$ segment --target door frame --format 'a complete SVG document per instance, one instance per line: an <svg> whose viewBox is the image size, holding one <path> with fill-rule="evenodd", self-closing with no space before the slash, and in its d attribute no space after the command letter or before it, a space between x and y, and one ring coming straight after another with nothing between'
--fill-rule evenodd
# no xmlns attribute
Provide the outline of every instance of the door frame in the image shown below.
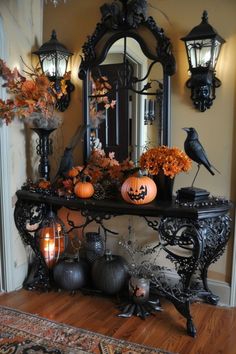
<svg viewBox="0 0 236 354"><path fill-rule="evenodd" d="M11 160L11 156L9 153L10 146L9 139L9 128L3 123L0 127L0 257L1 261L0 268L0 291L10 291L14 290L13 273L14 275L13 263L11 259L12 241L12 220L11 189L10 178L11 174L10 170ZM7 57L6 42L7 44L3 20L0 13L0 56L4 61ZM0 86L0 96L3 100L6 99L6 91Z"/></svg>
<svg viewBox="0 0 236 354"><path fill-rule="evenodd" d="M231 282L230 287L231 285L230 300L230 306L235 307L236 307L236 226L236 208L234 212L235 216L233 225L234 229L233 231L232 229L232 237L234 238L233 241L233 250L232 259Z"/></svg>

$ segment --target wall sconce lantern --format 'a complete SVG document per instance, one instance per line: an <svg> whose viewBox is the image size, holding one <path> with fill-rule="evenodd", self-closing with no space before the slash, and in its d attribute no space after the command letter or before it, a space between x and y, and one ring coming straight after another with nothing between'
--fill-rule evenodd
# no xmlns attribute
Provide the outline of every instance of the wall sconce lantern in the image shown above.
<svg viewBox="0 0 236 354"><path fill-rule="evenodd" d="M151 99L145 98L144 101L144 125L152 125L155 120L156 116L157 102L155 99Z"/></svg>
<svg viewBox="0 0 236 354"><path fill-rule="evenodd" d="M202 112L211 107L212 103L215 98L215 89L221 85L221 81L215 76L215 68L220 52L221 46L225 41L208 22L208 16L207 11L204 11L202 17L202 22L191 30L187 36L181 38L185 43L191 76L186 83L186 86L191 89L191 98L196 108Z"/></svg>
<svg viewBox="0 0 236 354"><path fill-rule="evenodd" d="M42 71L51 81L55 82L55 86L56 90L60 90L60 84L62 79L66 73L69 60L73 53L69 52L65 46L58 41L55 30L53 30L51 35L51 39L43 44L37 51L32 53L38 55ZM74 89L74 85L69 81L71 80L66 80L67 89L66 87L67 94L62 96L57 102L57 109L62 112L66 110L69 105L70 101L70 94Z"/></svg>
<svg viewBox="0 0 236 354"><path fill-rule="evenodd" d="M39 244L39 248L42 255L48 268L52 268L58 261L61 256L65 251L68 239L68 236L66 232L64 224L51 209L43 220L37 233L38 240Z"/></svg>

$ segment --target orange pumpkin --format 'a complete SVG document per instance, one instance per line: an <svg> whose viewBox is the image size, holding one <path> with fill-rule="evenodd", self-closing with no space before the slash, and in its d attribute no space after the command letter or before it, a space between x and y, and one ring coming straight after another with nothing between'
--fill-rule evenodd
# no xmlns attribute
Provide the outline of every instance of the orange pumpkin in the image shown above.
<svg viewBox="0 0 236 354"><path fill-rule="evenodd" d="M91 198L94 193L94 188L92 183L87 181L80 181L78 182L77 182L74 188L74 192L77 197L82 198Z"/></svg>
<svg viewBox="0 0 236 354"><path fill-rule="evenodd" d="M124 200L129 203L136 204L145 204L149 203L155 199L157 192L157 188L155 182L150 178L146 176L131 176L126 179L122 185L121 190L121 194Z"/></svg>
<svg viewBox="0 0 236 354"><path fill-rule="evenodd" d="M51 187L51 185L50 181L48 181L44 179L43 179L39 181L38 186L39 188L43 189L47 189Z"/></svg>
<svg viewBox="0 0 236 354"><path fill-rule="evenodd" d="M68 172L68 176L71 177L76 177L79 173L79 171L74 167L72 167Z"/></svg>

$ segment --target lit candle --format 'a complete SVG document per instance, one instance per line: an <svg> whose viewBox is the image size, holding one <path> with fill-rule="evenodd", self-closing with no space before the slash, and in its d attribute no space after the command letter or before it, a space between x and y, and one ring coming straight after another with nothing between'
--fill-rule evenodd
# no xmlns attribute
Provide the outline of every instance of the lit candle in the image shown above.
<svg viewBox="0 0 236 354"><path fill-rule="evenodd" d="M65 236L61 225L57 223L51 227L46 227L42 228L40 236L40 250L48 267L52 267L58 260L60 256L65 249L66 244L65 243Z"/></svg>
<svg viewBox="0 0 236 354"><path fill-rule="evenodd" d="M49 233L46 233L43 244L43 250L45 261L46 263L49 267L53 265L53 262L55 258L55 242L54 237L52 238Z"/></svg>

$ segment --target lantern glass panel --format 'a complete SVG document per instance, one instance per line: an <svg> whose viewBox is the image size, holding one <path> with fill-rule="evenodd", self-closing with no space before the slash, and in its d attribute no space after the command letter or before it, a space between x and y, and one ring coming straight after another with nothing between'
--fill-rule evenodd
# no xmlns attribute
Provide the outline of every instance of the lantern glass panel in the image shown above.
<svg viewBox="0 0 236 354"><path fill-rule="evenodd" d="M57 68L57 77L63 77L66 72L68 60L68 56L66 56L62 54L59 53L58 55Z"/></svg>
<svg viewBox="0 0 236 354"><path fill-rule="evenodd" d="M66 72L68 60L68 56L63 55L65 54L55 53L49 53L51 54L46 54L40 55L40 60L42 68L43 71L46 76L53 78L58 78L63 77Z"/></svg>
<svg viewBox="0 0 236 354"><path fill-rule="evenodd" d="M51 77L55 77L56 75L56 58L55 54L42 54L44 55L40 55L40 60L42 68L43 71L46 76Z"/></svg>
<svg viewBox="0 0 236 354"><path fill-rule="evenodd" d="M187 41L186 44L189 58L190 64L192 68L203 67L210 67L211 65L211 58L212 40L210 39L204 39L206 40L200 39L202 40L195 40Z"/></svg>
<svg viewBox="0 0 236 354"><path fill-rule="evenodd" d="M212 48L213 53L212 54L212 68L214 69L216 65L219 55L221 47L221 43L217 40L214 41L214 46Z"/></svg>
<svg viewBox="0 0 236 354"><path fill-rule="evenodd" d="M62 254L65 250L67 245L67 236L63 222L54 214L52 213L47 217L45 218L40 229L38 234L39 244L39 248L42 255L48 267L51 268L59 259Z"/></svg>

